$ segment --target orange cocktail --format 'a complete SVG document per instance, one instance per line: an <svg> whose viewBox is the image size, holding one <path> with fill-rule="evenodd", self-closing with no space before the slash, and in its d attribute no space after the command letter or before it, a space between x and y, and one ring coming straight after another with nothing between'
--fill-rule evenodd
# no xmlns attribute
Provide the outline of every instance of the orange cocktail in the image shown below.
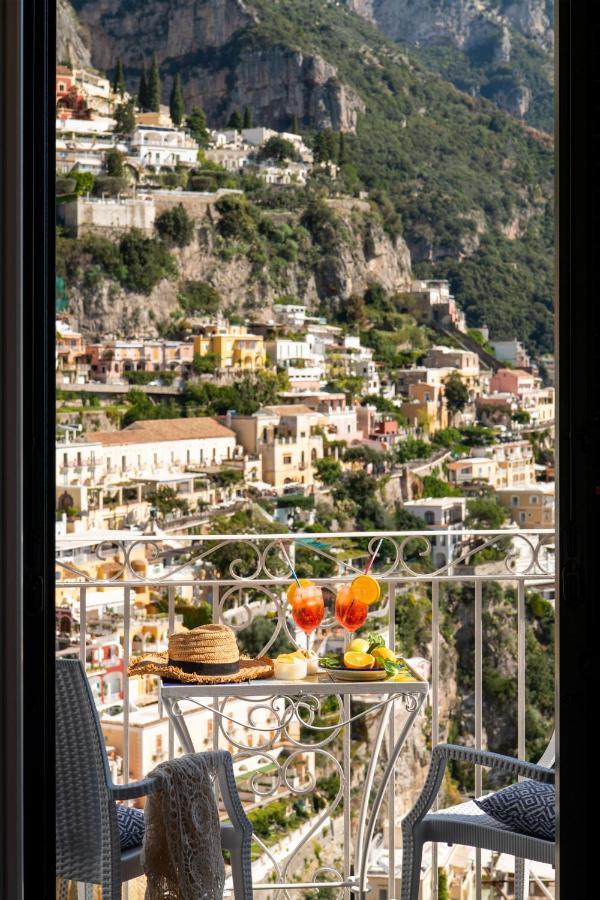
<svg viewBox="0 0 600 900"><path fill-rule="evenodd" d="M307 648L308 650L309 636L320 624L324 616L325 610L322 591L321 588L315 585L309 585L307 586L298 586L293 594L292 613L295 624L307 635Z"/></svg>
<svg viewBox="0 0 600 900"><path fill-rule="evenodd" d="M354 632L364 624L368 615L368 606L364 603L356 599L352 590L352 584L344 584L339 588L336 596L335 613L338 623L345 629L350 632Z"/></svg>

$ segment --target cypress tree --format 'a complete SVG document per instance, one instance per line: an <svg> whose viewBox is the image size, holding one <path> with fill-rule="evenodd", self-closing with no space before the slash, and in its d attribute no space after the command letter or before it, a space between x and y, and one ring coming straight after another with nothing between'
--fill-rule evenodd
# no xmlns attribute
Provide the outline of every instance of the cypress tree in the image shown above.
<svg viewBox="0 0 600 900"><path fill-rule="evenodd" d="M160 109L161 91L159 67L156 52L153 55L153 60L148 83L148 110L159 113Z"/></svg>
<svg viewBox="0 0 600 900"><path fill-rule="evenodd" d="M228 124L228 128L234 129L240 131L243 126L243 121L239 111L235 110L231 115Z"/></svg>
<svg viewBox="0 0 600 900"><path fill-rule="evenodd" d="M243 114L243 128L248 129L252 128L252 116L251 112L247 106L245 106Z"/></svg>
<svg viewBox="0 0 600 900"><path fill-rule="evenodd" d="M348 162L348 157L346 149L344 132L340 131L339 137L338 154L338 164L341 166Z"/></svg>
<svg viewBox="0 0 600 900"><path fill-rule="evenodd" d="M291 125L291 132L295 134L299 134L300 133L298 116L294 113L292 116Z"/></svg>
<svg viewBox="0 0 600 900"><path fill-rule="evenodd" d="M185 107L181 88L180 77L177 72L174 79L169 104L171 118L175 126L179 127L183 120L185 113Z"/></svg>
<svg viewBox="0 0 600 900"><path fill-rule="evenodd" d="M125 90L125 82L124 69L120 58L117 59L115 76L113 84L113 89L115 93L119 93L123 97Z"/></svg>
<svg viewBox="0 0 600 900"><path fill-rule="evenodd" d="M142 68L138 90L137 103L140 110L145 111L148 107L148 88L147 73L145 61Z"/></svg>

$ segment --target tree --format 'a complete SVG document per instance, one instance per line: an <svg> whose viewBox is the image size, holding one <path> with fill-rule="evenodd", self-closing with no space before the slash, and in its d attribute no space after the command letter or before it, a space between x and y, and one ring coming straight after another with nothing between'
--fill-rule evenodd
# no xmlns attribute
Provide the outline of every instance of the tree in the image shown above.
<svg viewBox="0 0 600 900"><path fill-rule="evenodd" d="M317 460L315 466L317 478L324 484L330 486L337 483L341 479L343 470L341 464L336 460L330 457L324 457Z"/></svg>
<svg viewBox="0 0 600 900"><path fill-rule="evenodd" d="M423 493L425 498L440 498L454 496L460 496L461 492L459 488L452 486L441 479L433 475L426 475L423 479Z"/></svg>
<svg viewBox="0 0 600 900"><path fill-rule="evenodd" d="M339 134L338 155L338 164L341 166L349 162L345 142L345 135L341 130Z"/></svg>
<svg viewBox="0 0 600 900"><path fill-rule="evenodd" d="M145 111L148 107L149 103L148 90L148 80L146 66L144 61L142 67L138 89L137 104L140 110Z"/></svg>
<svg viewBox="0 0 600 900"><path fill-rule="evenodd" d="M235 109L230 116L228 123L228 128L238 130L236 131L241 131L243 124L243 120L241 115L239 111Z"/></svg>
<svg viewBox="0 0 600 900"><path fill-rule="evenodd" d="M298 117L296 113L292 114L290 130L292 134L300 134L299 122Z"/></svg>
<svg viewBox="0 0 600 900"><path fill-rule="evenodd" d="M182 248L190 244L194 235L194 223L181 203L165 211L155 220L155 226L160 236L167 247L172 247L176 246Z"/></svg>
<svg viewBox="0 0 600 900"><path fill-rule="evenodd" d="M193 372L197 375L208 374L214 374L218 366L219 361L217 356L214 354L207 354L203 356L194 353L192 365Z"/></svg>
<svg viewBox="0 0 600 900"><path fill-rule="evenodd" d="M160 112L161 88L159 68L156 51L153 55L153 59L148 82L148 100L147 105L149 110L155 112Z"/></svg>
<svg viewBox="0 0 600 900"><path fill-rule="evenodd" d="M125 158L123 153L116 148L110 148L106 153L104 162L106 173L110 176L116 178L123 178L125 173L124 168L124 162Z"/></svg>
<svg viewBox="0 0 600 900"><path fill-rule="evenodd" d="M115 75L113 83L113 91L120 94L123 98L125 90L125 79L123 66L119 57L116 63L116 68Z"/></svg>
<svg viewBox="0 0 600 900"><path fill-rule="evenodd" d="M189 511L189 505L187 501L179 497L175 489L168 486L160 486L157 491L147 494L147 500L157 509L158 519L164 519L166 515L177 510L186 513Z"/></svg>
<svg viewBox="0 0 600 900"><path fill-rule="evenodd" d="M274 135L266 141L259 151L258 156L259 160L273 160L277 162L282 163L288 160L296 160L298 156L296 149L293 143L278 135Z"/></svg>
<svg viewBox="0 0 600 900"><path fill-rule="evenodd" d="M208 144L208 131L206 125L206 117L202 109L195 105L186 120L186 126L192 137L200 147L206 147Z"/></svg>
<svg viewBox="0 0 600 900"><path fill-rule="evenodd" d="M217 312L221 306L222 300L220 293L209 283L201 281L186 280L180 290L178 298L182 307L188 311L195 313L212 314Z"/></svg>
<svg viewBox="0 0 600 900"><path fill-rule="evenodd" d="M438 871L438 900L449 900L450 896L448 888L448 878L446 870L439 866Z"/></svg>
<svg viewBox="0 0 600 900"><path fill-rule="evenodd" d="M180 76L177 72L174 79L169 102L171 118L175 126L179 127L183 120L185 112L185 106L181 88Z"/></svg>
<svg viewBox="0 0 600 900"><path fill-rule="evenodd" d="M466 387L457 373L453 373L445 380L445 394L448 410L454 414L462 411L469 401L469 395Z"/></svg>
<svg viewBox="0 0 600 900"><path fill-rule="evenodd" d="M252 128L253 123L252 118L252 114L249 108L246 106L243 112L243 129L248 129Z"/></svg>
<svg viewBox="0 0 600 900"><path fill-rule="evenodd" d="M519 408L511 414L511 419L518 424L529 424L531 420L530 414L526 410Z"/></svg>
<svg viewBox="0 0 600 900"><path fill-rule="evenodd" d="M129 137L133 134L136 126L134 105L134 101L131 100L126 103L122 103L117 106L114 113L115 125L115 132L121 135Z"/></svg>
<svg viewBox="0 0 600 900"><path fill-rule="evenodd" d="M506 510L499 504L495 498L474 498L469 500L467 505L468 515L465 523L468 528L497 530L501 528L507 514Z"/></svg>

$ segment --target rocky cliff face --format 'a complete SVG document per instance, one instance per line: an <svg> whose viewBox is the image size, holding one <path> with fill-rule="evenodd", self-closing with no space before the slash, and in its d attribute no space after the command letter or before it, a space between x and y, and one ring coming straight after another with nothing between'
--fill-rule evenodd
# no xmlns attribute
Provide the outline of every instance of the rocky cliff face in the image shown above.
<svg viewBox="0 0 600 900"><path fill-rule="evenodd" d="M260 19L243 0L157 0L141 4L136 0L80 0L75 4L80 18L93 35L92 62L100 69L111 70L118 56L125 64L129 90L136 91L142 65L156 52L163 75L163 101L167 101L175 72L179 73L187 106L201 105L213 125L224 125L233 110L249 107L256 121L281 129L289 128L294 116L302 125L346 131L355 130L357 114L365 108L359 96L339 79L336 68L317 54L303 53L288 46L268 42L260 37Z"/></svg>
<svg viewBox="0 0 600 900"><path fill-rule="evenodd" d="M547 49L553 47L553 0L514 0L502 3L486 0L453 0L443 4L436 0L348 0L347 5L360 15L376 23L385 34L397 41L435 45L451 44L460 49L469 49L490 40L500 46L511 26L516 31Z"/></svg>
<svg viewBox="0 0 600 900"><path fill-rule="evenodd" d="M547 107L553 77L551 55L554 41L553 22L553 0L505 0L499 3L494 0L452 0L443 4L436 0L348 0L347 4L352 10L376 24L382 32L396 41L426 50L426 59L459 87L483 95L517 118L532 117L535 121L547 124L552 112L533 109L538 98ZM453 59L449 66L448 49L465 56ZM523 54L529 57L528 64L523 67Z"/></svg>
<svg viewBox="0 0 600 900"><path fill-rule="evenodd" d="M88 30L80 23L71 4L66 0L58 0L57 7L57 14L56 57L58 63L70 63L76 66L91 66L90 37Z"/></svg>
<svg viewBox="0 0 600 900"><path fill-rule="evenodd" d="M188 280L210 282L222 297L222 313L252 313L255 318L272 319L272 304L278 297L288 294L298 297L300 301L316 311L322 298L336 296L342 304L352 293L362 295L370 283L377 282L390 292L405 290L412 279L410 253L403 239L389 237L377 222L361 218L354 209L335 209L347 236L335 254L324 254L315 247L309 253L311 263L304 258L289 264L275 281L267 267L259 271L244 253L227 259L219 251L219 241L214 226L203 221L193 242L184 249L175 251L178 267L178 280L160 282L149 296L126 291L107 279L91 291L87 291L83 283L69 285L70 310L82 332L89 337L109 333L124 335L136 333L155 334L172 316L183 315L178 300L179 286Z"/></svg>

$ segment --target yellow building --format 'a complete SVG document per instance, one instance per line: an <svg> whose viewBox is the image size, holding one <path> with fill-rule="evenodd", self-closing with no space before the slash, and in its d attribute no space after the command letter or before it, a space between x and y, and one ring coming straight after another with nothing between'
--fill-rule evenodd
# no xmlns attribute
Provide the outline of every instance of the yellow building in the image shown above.
<svg viewBox="0 0 600 900"><path fill-rule="evenodd" d="M422 429L423 434L430 435L437 431L448 427L448 419L447 408L443 388L432 384L419 382L409 385L408 389L409 401L401 404L399 412L407 418L410 427Z"/></svg>
<svg viewBox="0 0 600 900"><path fill-rule="evenodd" d="M194 353L202 357L209 355L215 355L219 368L235 368L253 371L262 368L265 364L265 353L263 337L258 335L248 334L244 326L231 327L227 332L217 331L194 337Z"/></svg>
<svg viewBox="0 0 600 900"><path fill-rule="evenodd" d="M495 491L500 504L509 510L511 521L524 528L550 528L555 526L555 488L554 483L532 483L502 489Z"/></svg>

